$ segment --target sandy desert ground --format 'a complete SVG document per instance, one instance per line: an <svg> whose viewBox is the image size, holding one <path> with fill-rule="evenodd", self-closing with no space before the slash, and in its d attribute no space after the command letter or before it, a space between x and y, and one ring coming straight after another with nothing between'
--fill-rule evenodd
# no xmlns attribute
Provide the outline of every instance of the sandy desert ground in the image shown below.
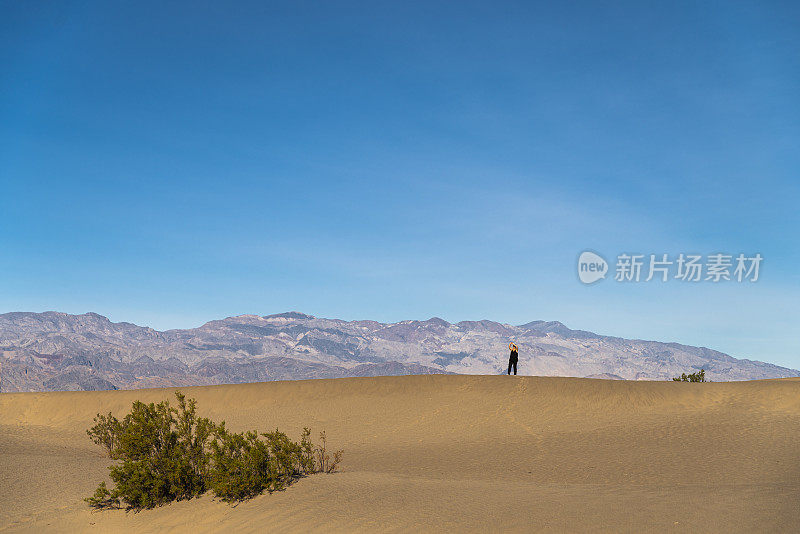
<svg viewBox="0 0 800 534"><path fill-rule="evenodd" d="M261 383L181 389L198 400L200 411L236 430L280 428L296 438L303 426L326 430L332 446L345 449L342 473L307 477L285 491L262 496L234 507L205 497L136 513L119 510L91 513L82 501L106 475L108 460L85 434L96 412L126 413L133 400L154 401L173 397L171 389L101 392L0 394L0 532L35 531L165 532L264 531L483 531L735 532L800 531L800 379L726 383L624 382L573 378L435 375Z"/></svg>

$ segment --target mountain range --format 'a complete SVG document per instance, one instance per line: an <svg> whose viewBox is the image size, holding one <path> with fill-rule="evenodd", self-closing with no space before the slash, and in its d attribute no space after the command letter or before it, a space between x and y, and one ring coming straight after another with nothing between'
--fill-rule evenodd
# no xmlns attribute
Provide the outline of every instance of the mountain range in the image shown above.
<svg viewBox="0 0 800 534"><path fill-rule="evenodd" d="M242 315L209 322L197 328L160 331L125 322L115 323L96 313L83 314L14 312L0 315L0 392L118 389L253 382L274 380L441 373L480 374L504 374L511 340L518 345L520 354L519 373L527 375L552 375L634 380L667 380L682 373L705 369L707 378L714 381L743 380L800 376L800 371L762 362L736 358L708 348L605 336L582 330L572 330L559 322L535 321L516 326L487 320L451 323L439 318L388 323L320 318L292 311L268 316Z"/></svg>

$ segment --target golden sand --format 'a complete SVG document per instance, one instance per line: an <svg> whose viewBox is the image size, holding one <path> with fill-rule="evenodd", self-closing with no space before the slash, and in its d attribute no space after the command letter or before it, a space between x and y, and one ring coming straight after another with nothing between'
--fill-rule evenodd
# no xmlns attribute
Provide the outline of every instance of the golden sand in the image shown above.
<svg viewBox="0 0 800 534"><path fill-rule="evenodd" d="M200 414L226 422L231 430L279 428L297 439L303 426L327 431L330 446L346 450L340 474L308 476L284 491L261 496L234 507L207 496L137 513L120 510L92 512L82 501L106 475L109 461L84 433L97 412L127 413L133 401L174 400L173 389L96 392L0 394L0 532L32 531L163 532L286 532L459 531L685 532L800 531L800 379L723 383L632 382L550 377L437 375L300 381L180 388L198 401Z"/></svg>

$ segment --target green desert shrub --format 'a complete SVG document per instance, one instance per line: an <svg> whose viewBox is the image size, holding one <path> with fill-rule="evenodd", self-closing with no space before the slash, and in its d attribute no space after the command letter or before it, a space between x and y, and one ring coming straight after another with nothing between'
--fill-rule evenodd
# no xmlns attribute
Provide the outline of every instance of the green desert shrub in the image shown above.
<svg viewBox="0 0 800 534"><path fill-rule="evenodd" d="M253 497L265 491L271 492L283 489L302 476L318 472L333 473L341 460L342 451L337 451L332 461L326 450L326 441L325 432L321 433L322 446L314 447L309 438L311 431L305 427L299 443L290 440L286 434L277 430L259 435L255 432L232 433L227 431L223 422L215 429L215 438L211 443L211 466L209 484L216 497L226 501L237 501Z"/></svg>
<svg viewBox="0 0 800 534"><path fill-rule="evenodd" d="M218 497L227 501L242 500L260 494L266 489L273 489L277 482L274 464L271 460L268 447L255 432L233 433L227 432L222 425L217 431L217 435L211 444L213 464L209 481L210 486Z"/></svg>
<svg viewBox="0 0 800 534"><path fill-rule="evenodd" d="M692 373L688 375L684 373L679 377L675 377L671 380L682 382L705 382L705 372L703 368L698 372Z"/></svg>
<svg viewBox="0 0 800 534"><path fill-rule="evenodd" d="M309 439L310 429L304 429L300 442L295 442L278 430L260 435L253 431L234 433L227 430L224 422L217 424L196 415L196 402L177 392L178 408L171 407L168 401L147 404L134 402L130 413L120 421L111 414L96 416L93 427L87 431L92 440L106 449L111 459L117 462L108 469L115 488L109 489L103 481L93 496L85 499L94 508L120 507L123 503L131 509L151 508L168 502L196 497L210 488L218 498L227 501L237 501L253 497L263 492L283 489L297 479L310 473L335 471L341 458L342 451L336 452L332 461L327 453L325 434L321 433L322 445L316 448Z"/></svg>
<svg viewBox="0 0 800 534"><path fill-rule="evenodd" d="M105 481L100 483L93 496L85 499L85 501L95 508L105 508L120 507L120 501L118 497L113 496L107 487Z"/></svg>
<svg viewBox="0 0 800 534"><path fill-rule="evenodd" d="M113 490L107 490L103 484L89 503L99 507L122 500L132 508L150 508L172 501L190 498L205 493L209 461L205 450L215 426L209 419L196 417L196 401L190 399L187 403L184 395L177 393L178 409L171 407L168 401L147 404L137 401L133 403L131 412L120 421L111 414L97 416L93 427L87 431L92 440L106 449L111 459L119 461L110 467L110 477L116 486ZM107 499L102 499L104 490L108 492Z"/></svg>
<svg viewBox="0 0 800 534"><path fill-rule="evenodd" d="M302 445L291 441L285 434L277 431L259 436L256 432L231 433L226 430L223 422L217 429L211 445L212 468L210 474L210 486L216 496L224 501L235 501L250 498L266 491L270 492L282 489L296 479L313 471L313 466L304 461Z"/></svg>

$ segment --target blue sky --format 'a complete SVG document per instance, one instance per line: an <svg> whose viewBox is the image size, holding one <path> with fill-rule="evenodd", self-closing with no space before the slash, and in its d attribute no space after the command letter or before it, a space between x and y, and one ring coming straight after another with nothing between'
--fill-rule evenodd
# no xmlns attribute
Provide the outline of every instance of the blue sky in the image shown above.
<svg viewBox="0 0 800 534"><path fill-rule="evenodd" d="M543 318L606 334L708 346L731 354L800 368L800 241L800 98L800 7L797 3L751 2L671 3L657 8L639 3L506 3L396 2L330 3L78 2L44 3L0 1L0 307L0 311L91 311L160 329L192 327L223 316L296 310L320 316L388 321L439 316L451 321L486 318L517 324ZM757 283L618 283L608 279L587 287L577 280L575 260L584 249L597 250L612 263L619 253L761 253L764 259Z"/></svg>

